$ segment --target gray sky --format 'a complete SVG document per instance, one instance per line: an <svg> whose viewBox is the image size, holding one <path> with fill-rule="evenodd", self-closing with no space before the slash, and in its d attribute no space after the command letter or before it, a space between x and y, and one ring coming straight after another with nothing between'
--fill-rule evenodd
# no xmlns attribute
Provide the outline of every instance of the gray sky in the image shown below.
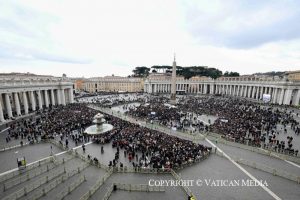
<svg viewBox="0 0 300 200"><path fill-rule="evenodd" d="M242 74L247 74L256 72L300 70L300 1L296 0L178 0L153 0L149 1L137 0L111 0L107 1L97 0L28 0L24 1L10 0L0 0L0 72L27 72L59 76L65 73L69 76L82 77L104 76L113 74L125 76L131 74L134 66L171 65L174 51L176 52L177 64L181 66L202 65L218 68L223 71L236 71Z"/></svg>

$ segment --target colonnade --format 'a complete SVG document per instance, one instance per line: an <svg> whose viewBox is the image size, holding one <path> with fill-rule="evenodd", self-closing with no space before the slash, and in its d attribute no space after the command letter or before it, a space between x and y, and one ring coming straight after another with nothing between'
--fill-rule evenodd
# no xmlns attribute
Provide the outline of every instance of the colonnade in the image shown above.
<svg viewBox="0 0 300 200"><path fill-rule="evenodd" d="M34 89L32 90L25 88L16 89L12 88L13 89L0 90L0 122L4 122L5 120L13 117L17 117L22 115L26 115L30 112L32 112L53 106L58 105L65 105L68 103L73 103L73 88L64 88L56 89L48 88Z"/></svg>
<svg viewBox="0 0 300 200"><path fill-rule="evenodd" d="M264 94L269 94L271 97L271 103L290 105L300 105L300 86L291 84L290 85L284 84L268 83L270 84L248 83L243 83L242 81L233 83L221 81L215 80L217 81L182 81L176 82L176 89L177 93L198 94L224 95L228 95L232 96L262 100ZM144 90L147 93L166 93L166 94L171 92L171 81L145 81Z"/></svg>

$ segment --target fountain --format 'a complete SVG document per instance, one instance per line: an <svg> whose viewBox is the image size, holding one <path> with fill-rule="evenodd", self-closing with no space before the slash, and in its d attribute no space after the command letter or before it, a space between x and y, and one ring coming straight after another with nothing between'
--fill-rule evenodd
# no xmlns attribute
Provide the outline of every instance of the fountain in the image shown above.
<svg viewBox="0 0 300 200"><path fill-rule="evenodd" d="M93 124L94 122L95 124L96 125L92 125L87 128L86 128L84 132L90 135L100 135L104 133L113 129L113 126L110 124L104 123L107 121L104 119L104 115L100 113L99 113L94 116Z"/></svg>

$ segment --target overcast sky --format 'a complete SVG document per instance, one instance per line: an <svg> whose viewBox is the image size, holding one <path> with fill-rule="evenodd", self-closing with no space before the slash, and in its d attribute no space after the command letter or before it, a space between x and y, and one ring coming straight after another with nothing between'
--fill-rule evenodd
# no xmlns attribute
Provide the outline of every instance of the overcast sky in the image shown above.
<svg viewBox="0 0 300 200"><path fill-rule="evenodd" d="M60 76L64 73L71 77L89 77L102 76L114 74L123 76L131 74L135 66L172 65L173 53L176 52L177 64L181 66L197 65L215 67L223 71L236 71L242 74L248 74L257 72L299 70L300 66L300 0L167 0L105 0L28 0L24 1L10 0L0 0L0 73L7 72L28 72L49 75Z"/></svg>

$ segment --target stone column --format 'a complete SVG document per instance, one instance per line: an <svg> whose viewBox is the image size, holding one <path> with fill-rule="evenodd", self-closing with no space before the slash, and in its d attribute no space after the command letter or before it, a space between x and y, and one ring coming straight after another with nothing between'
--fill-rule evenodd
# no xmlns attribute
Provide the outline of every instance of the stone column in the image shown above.
<svg viewBox="0 0 300 200"><path fill-rule="evenodd" d="M61 89L61 99L62 105L66 105L65 96L65 94L64 89Z"/></svg>
<svg viewBox="0 0 300 200"><path fill-rule="evenodd" d="M252 94L251 98L254 99L255 98L256 86L253 86L252 93Z"/></svg>
<svg viewBox="0 0 300 200"><path fill-rule="evenodd" d="M20 116L21 115L20 102L19 103L18 93L16 92L14 93L15 107L17 115L18 116Z"/></svg>
<svg viewBox="0 0 300 200"><path fill-rule="evenodd" d="M48 90L44 90L45 104L45 105L48 109L49 105L49 101Z"/></svg>
<svg viewBox="0 0 300 200"><path fill-rule="evenodd" d="M262 99L263 95L263 87L260 87L260 89L261 89L259 98Z"/></svg>
<svg viewBox="0 0 300 200"><path fill-rule="evenodd" d="M73 90L73 88L70 88L69 90L69 94L70 102L68 103L74 103Z"/></svg>
<svg viewBox="0 0 300 200"><path fill-rule="evenodd" d="M55 90L51 89L51 103L54 107L55 104L55 100L54 91Z"/></svg>
<svg viewBox="0 0 300 200"><path fill-rule="evenodd" d="M3 111L1 99L0 100L0 122L4 122L5 121ZM0 97L2 95L0 92Z"/></svg>
<svg viewBox="0 0 300 200"><path fill-rule="evenodd" d="M292 89L287 89L285 93L284 98L283 104L288 105L290 105L290 103L292 95Z"/></svg>
<svg viewBox="0 0 300 200"><path fill-rule="evenodd" d="M6 108L6 112L7 110L8 116L9 118L13 117L12 113L12 109L10 100L9 95L7 92L5 95Z"/></svg>
<svg viewBox="0 0 300 200"><path fill-rule="evenodd" d="M298 104L299 106L300 94L300 90L299 88L295 94L295 98L294 96L292 104L297 106Z"/></svg>
<svg viewBox="0 0 300 200"><path fill-rule="evenodd" d="M244 90L243 97L246 97L247 91L247 86L243 86Z"/></svg>
<svg viewBox="0 0 300 200"><path fill-rule="evenodd" d="M244 92L244 88L241 84L240 89L240 97L243 97Z"/></svg>
<svg viewBox="0 0 300 200"><path fill-rule="evenodd" d="M28 113L28 107L29 109L28 102L26 92L23 92L23 97L24 111L26 116Z"/></svg>
<svg viewBox="0 0 300 200"><path fill-rule="evenodd" d="M57 91L57 97L58 103L57 101L58 105L60 105L62 104L61 97L61 90L59 89L55 90Z"/></svg>
<svg viewBox="0 0 300 200"><path fill-rule="evenodd" d="M251 98L251 87L253 86L248 86L248 92L247 97L250 98Z"/></svg>
<svg viewBox="0 0 300 200"><path fill-rule="evenodd" d="M278 99L277 101L277 94L278 96L277 92L278 94L278 88L274 88L274 96L272 98L272 103L277 103Z"/></svg>
<svg viewBox="0 0 300 200"><path fill-rule="evenodd" d="M284 94L284 89L282 88L281 87L281 91L278 103L279 105L283 104Z"/></svg>
<svg viewBox="0 0 300 200"><path fill-rule="evenodd" d="M233 85L233 96L236 96L236 85Z"/></svg>
<svg viewBox="0 0 300 200"><path fill-rule="evenodd" d="M215 90L214 85L215 84L210 84L210 94L214 94L215 93L214 88Z"/></svg>
<svg viewBox="0 0 300 200"><path fill-rule="evenodd" d="M38 97L38 101L39 109L41 110L43 108L42 103L41 93L39 89L37 92Z"/></svg>
<svg viewBox="0 0 300 200"><path fill-rule="evenodd" d="M35 111L36 109L36 103L34 93L33 91L30 91L31 100L32 110Z"/></svg>

